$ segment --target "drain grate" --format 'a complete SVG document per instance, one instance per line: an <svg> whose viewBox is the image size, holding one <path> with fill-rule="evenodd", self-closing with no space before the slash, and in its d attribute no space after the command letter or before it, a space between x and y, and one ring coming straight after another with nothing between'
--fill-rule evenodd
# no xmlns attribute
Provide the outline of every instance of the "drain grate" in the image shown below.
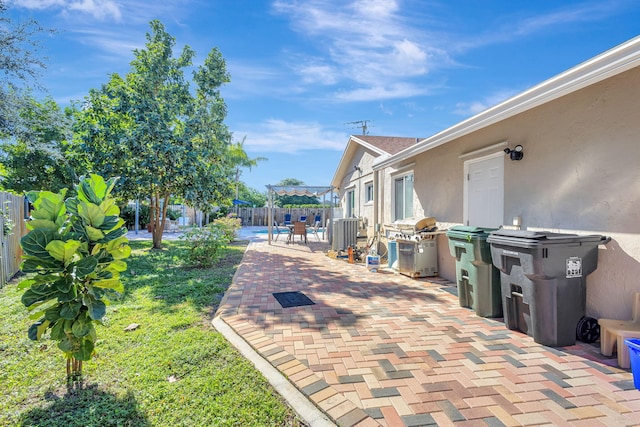
<svg viewBox="0 0 640 427"><path fill-rule="evenodd" d="M302 306L312 305L316 304L305 295L301 292L280 292L278 293L273 293L273 295L283 308L297 307Z"/></svg>

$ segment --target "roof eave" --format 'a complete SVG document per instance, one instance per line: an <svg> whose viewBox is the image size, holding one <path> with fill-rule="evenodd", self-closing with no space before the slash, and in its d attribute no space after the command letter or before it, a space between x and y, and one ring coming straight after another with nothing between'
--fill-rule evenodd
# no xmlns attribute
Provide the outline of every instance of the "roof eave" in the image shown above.
<svg viewBox="0 0 640 427"><path fill-rule="evenodd" d="M516 115L616 75L640 65L640 35L593 58L547 80L503 102L419 142L415 145L387 158L381 158L374 162L373 167L375 171L407 160L415 156L478 130Z"/></svg>

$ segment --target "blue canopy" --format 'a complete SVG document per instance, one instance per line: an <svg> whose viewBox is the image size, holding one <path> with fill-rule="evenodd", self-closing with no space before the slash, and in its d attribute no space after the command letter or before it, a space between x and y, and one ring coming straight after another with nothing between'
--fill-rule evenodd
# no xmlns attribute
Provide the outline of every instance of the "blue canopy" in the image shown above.
<svg viewBox="0 0 640 427"><path fill-rule="evenodd" d="M247 204L250 205L253 203L241 200L235 199L233 201L233 205Z"/></svg>

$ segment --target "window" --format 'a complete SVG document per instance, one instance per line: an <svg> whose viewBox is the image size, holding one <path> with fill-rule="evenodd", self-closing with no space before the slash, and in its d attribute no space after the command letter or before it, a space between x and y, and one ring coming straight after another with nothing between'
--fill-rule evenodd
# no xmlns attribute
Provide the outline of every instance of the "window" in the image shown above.
<svg viewBox="0 0 640 427"><path fill-rule="evenodd" d="M413 174L408 174L394 179L394 185L395 195L394 206L395 219L399 220L411 217L413 216Z"/></svg>
<svg viewBox="0 0 640 427"><path fill-rule="evenodd" d="M373 182L370 182L365 184L365 203L372 202L374 197L374 191Z"/></svg>
<svg viewBox="0 0 640 427"><path fill-rule="evenodd" d="M355 191L353 190L348 190L345 197L346 207L346 218L350 218L355 216Z"/></svg>

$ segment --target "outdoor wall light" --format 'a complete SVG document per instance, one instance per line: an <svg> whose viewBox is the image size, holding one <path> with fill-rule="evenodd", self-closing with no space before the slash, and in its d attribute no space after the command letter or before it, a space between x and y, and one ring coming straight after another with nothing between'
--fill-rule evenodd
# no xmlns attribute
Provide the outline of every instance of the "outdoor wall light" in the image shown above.
<svg viewBox="0 0 640 427"><path fill-rule="evenodd" d="M357 172L362 172L362 168L357 165L354 165L354 170L359 171Z"/></svg>
<svg viewBox="0 0 640 427"><path fill-rule="evenodd" d="M516 145L513 150L509 148L505 148L504 151L505 153L509 154L511 160L521 160L523 157L523 149L522 145Z"/></svg>

